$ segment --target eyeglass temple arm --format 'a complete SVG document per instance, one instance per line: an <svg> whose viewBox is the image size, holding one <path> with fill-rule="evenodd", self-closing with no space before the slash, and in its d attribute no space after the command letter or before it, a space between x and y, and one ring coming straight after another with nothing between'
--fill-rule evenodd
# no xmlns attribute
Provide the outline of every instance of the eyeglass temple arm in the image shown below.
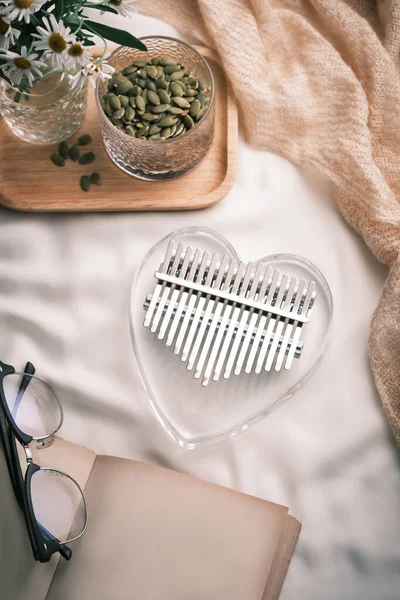
<svg viewBox="0 0 400 600"><path fill-rule="evenodd" d="M22 377L19 388L14 405L12 411L12 415L15 420L15 418L23 396L30 382L32 376L35 372L35 367L31 362L27 362L24 371L25 375Z"/></svg>
<svg viewBox="0 0 400 600"><path fill-rule="evenodd" d="M37 521L39 528L44 536L50 541L54 541L59 543L59 551L63 558L69 561L72 555L72 552L67 546L63 544L54 536L41 524Z"/></svg>

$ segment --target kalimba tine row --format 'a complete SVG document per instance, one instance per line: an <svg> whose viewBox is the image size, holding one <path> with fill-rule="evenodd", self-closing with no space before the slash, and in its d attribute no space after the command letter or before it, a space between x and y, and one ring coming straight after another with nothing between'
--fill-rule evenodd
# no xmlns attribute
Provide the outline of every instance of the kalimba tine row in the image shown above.
<svg viewBox="0 0 400 600"><path fill-rule="evenodd" d="M232 373L239 375L243 370L247 373L275 370L290 369L294 358L300 358L304 346L300 339L303 326L309 321L310 313L316 297L314 281L299 280L267 265L239 262L226 255L222 256L179 244L172 240L169 244L162 264L155 274L156 284L152 294L147 295L144 304L146 312L144 324L170 347L174 344L174 353L187 363L187 370L193 370L195 378L201 378L204 387L212 380L217 382L220 377L229 378Z"/></svg>

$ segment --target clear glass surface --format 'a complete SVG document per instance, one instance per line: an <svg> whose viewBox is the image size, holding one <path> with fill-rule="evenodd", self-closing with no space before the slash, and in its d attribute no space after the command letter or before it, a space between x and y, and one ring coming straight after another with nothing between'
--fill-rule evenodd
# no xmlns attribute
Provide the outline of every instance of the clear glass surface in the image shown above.
<svg viewBox="0 0 400 600"><path fill-rule="evenodd" d="M215 109L214 104L214 83L212 73L205 59L192 47L176 39L161 36L141 38L148 48L148 52L143 52L132 48L120 47L109 56L108 62L118 71L130 65L136 60L150 61L152 57L166 56L175 58L198 78L201 78L210 90L210 96L208 109L203 117L191 130L180 136L162 141L152 141L133 138L122 132L111 123L104 113L99 100L107 90L107 82L98 81L96 97L104 146L111 160L125 172L142 179L155 180L167 180L184 174L196 166L206 154L211 145L214 132Z"/></svg>
<svg viewBox="0 0 400 600"><path fill-rule="evenodd" d="M304 343L301 357L294 360L290 370L275 371L235 375L211 383L206 387L187 370L187 364L174 354L173 347L169 347L153 333L143 325L145 314L144 303L147 295L153 292L156 281L154 275L163 261L167 246L171 239L189 246L239 259L232 245L220 235L208 229L194 227L175 231L151 248L134 277L132 285L130 309L130 322L134 349L142 380L151 406L156 416L168 434L182 446L194 448L200 444L214 442L234 435L247 429L285 401L291 398L313 372L327 344L333 313L332 298L328 284L319 270L310 262L298 256L287 254L275 254L258 260L291 276L315 282L317 294L309 322L304 326L301 339Z"/></svg>
<svg viewBox="0 0 400 600"><path fill-rule="evenodd" d="M31 481L31 494L32 504L36 520L45 538L50 534L62 542L72 542L85 531L87 520L86 506L82 491L78 485L71 477L59 470L48 468L41 468L33 474Z"/></svg>
<svg viewBox="0 0 400 600"><path fill-rule="evenodd" d="M32 436L35 439L43 439L52 435L60 428L63 418L62 408L54 390L50 385L34 376L21 373L14 373L5 376L3 380L3 388L6 401L11 414L16 424L22 432ZM26 383L25 391L21 393L20 386L22 381Z"/></svg>
<svg viewBox="0 0 400 600"><path fill-rule="evenodd" d="M81 125L85 116L87 105L87 82L82 85L75 84L71 75L64 73L52 73L43 77L32 89L28 99L22 98L18 103L13 100L15 92L7 93L7 86L0 86L0 112L6 124L15 135L23 140L32 144L42 145L55 143L70 137Z"/></svg>

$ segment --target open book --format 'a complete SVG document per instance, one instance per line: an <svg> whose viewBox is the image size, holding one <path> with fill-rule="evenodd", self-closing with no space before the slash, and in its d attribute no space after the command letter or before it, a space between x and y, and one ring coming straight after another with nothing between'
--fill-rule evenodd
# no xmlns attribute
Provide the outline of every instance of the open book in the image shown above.
<svg viewBox="0 0 400 600"><path fill-rule="evenodd" d="M34 561L22 514L16 503L3 454L0 447L0 574L1 598L11 600L277 600L300 532L300 523L288 514L287 508L199 480L189 476L139 462L98 455L91 451L57 438L49 448L34 452L34 461L41 465L59 468L71 474L84 489L88 504L89 518L87 531L82 538L72 545L73 555L69 563L53 556L49 563L41 564Z"/></svg>

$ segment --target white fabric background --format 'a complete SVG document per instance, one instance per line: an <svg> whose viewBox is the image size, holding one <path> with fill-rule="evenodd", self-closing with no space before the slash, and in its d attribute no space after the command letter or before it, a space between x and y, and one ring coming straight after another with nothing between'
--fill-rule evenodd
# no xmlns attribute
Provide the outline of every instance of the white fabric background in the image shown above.
<svg viewBox="0 0 400 600"><path fill-rule="evenodd" d="M283 591L282 600L398 600L400 596L400 491L399 453L394 447L368 367L367 346L369 322L385 278L385 269L376 262L362 242L343 221L324 186L300 174L292 165L277 156L251 150L241 141L237 182L231 192L219 205L202 212L146 214L86 215L32 215L0 210L0 358L21 369L28 359L36 365L37 373L55 384L65 408L65 424L60 434L67 439L91 447L96 451L156 463L290 506L291 513L303 521L303 530ZM132 275L148 248L175 228L200 224L218 231L232 242L243 259L249 260L274 252L298 253L310 259L322 270L331 286L335 304L335 318L331 343L317 372L290 402L246 433L230 441L192 451L182 449L166 435L150 411L140 383L131 344L128 320L129 294ZM140 36L152 33L174 34L173 29L159 22L138 16L131 29Z"/></svg>

